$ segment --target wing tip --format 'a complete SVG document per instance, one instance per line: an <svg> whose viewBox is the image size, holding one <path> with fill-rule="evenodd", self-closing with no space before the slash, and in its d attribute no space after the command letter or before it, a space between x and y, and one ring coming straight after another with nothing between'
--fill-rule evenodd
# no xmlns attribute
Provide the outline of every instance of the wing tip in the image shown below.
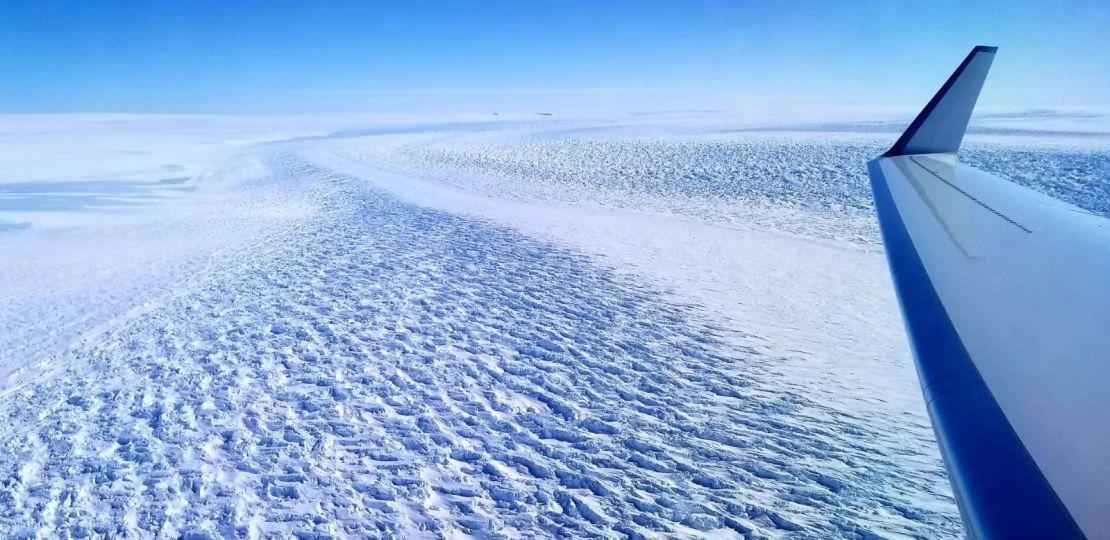
<svg viewBox="0 0 1110 540"><path fill-rule="evenodd" d="M957 153L974 107L999 47L979 45L974 47L892 147L881 157L888 157L912 154ZM978 62L980 55L990 55ZM947 102L948 107L940 107Z"/></svg>

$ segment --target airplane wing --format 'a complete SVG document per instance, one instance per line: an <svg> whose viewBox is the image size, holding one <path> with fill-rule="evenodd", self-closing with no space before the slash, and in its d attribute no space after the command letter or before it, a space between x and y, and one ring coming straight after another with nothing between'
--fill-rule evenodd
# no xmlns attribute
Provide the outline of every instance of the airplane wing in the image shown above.
<svg viewBox="0 0 1110 540"><path fill-rule="evenodd" d="M979 46L972 51L887 154L869 162L868 169L887 256L925 398L968 535L989 538L1110 538L1110 220L960 163L955 156L997 48Z"/></svg>

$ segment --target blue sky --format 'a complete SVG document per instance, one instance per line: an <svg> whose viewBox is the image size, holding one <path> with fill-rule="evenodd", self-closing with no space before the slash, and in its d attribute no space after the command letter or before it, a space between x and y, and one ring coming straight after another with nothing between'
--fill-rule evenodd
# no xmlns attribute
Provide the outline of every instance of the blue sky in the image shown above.
<svg viewBox="0 0 1110 540"><path fill-rule="evenodd" d="M922 105L974 44L1002 47L980 105L1003 107L1104 106L1110 104L1110 6L1105 0L1060 3L1027 1L846 2L638 1L493 1L408 2L276 0L167 2L99 0L0 2L0 113L44 112L291 113L422 112L628 112L682 109L750 110L768 106L916 108Z"/></svg>

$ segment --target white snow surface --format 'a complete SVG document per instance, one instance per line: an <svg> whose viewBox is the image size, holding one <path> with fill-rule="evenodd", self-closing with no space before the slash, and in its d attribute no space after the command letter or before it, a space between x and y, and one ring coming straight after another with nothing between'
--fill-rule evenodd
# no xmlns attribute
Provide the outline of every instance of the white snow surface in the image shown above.
<svg viewBox="0 0 1110 540"><path fill-rule="evenodd" d="M864 165L898 134L874 122L779 126L676 114L644 117L557 119L282 118L83 116L0 117L0 509L0 537L363 538L615 537L842 538L956 537L963 531L921 400L872 216ZM973 129L963 159L1102 214L1110 211L1110 195L1100 181L1110 168L1106 122L1099 114L1030 111L986 116Z"/></svg>

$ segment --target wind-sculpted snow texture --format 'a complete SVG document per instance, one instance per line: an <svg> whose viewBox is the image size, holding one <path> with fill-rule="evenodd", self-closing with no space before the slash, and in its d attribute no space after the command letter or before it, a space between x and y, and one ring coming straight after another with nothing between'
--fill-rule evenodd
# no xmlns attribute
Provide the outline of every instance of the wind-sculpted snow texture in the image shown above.
<svg viewBox="0 0 1110 540"><path fill-rule="evenodd" d="M876 244L880 241L873 215L870 189L864 164L890 147L889 138L829 133L784 133L752 132L715 136L613 139L590 137L590 131L560 131L558 137L521 136L513 140L487 140L466 133L429 144L416 144L400 149L397 157L410 159L408 166L462 187L531 200L542 199L669 212L711 222L754 224L820 238ZM1110 216L1110 153L1104 149L1089 149L1047 144L1030 145L1027 137L1001 142L969 141L961 152L962 161L1100 214Z"/></svg>
<svg viewBox="0 0 1110 540"><path fill-rule="evenodd" d="M690 308L619 276L577 254L493 224L410 205L348 177L281 155L269 161L273 183L304 183L312 190L317 212L243 249L240 257L185 284L175 297L68 349L55 360L60 371L12 390L0 406L8 426L0 443L0 536L145 537L442 537L461 533L479 537L623 537L722 534L738 537L955 537L961 529L925 424L915 415L906 436L802 397L774 373L775 359L740 346ZM866 205L847 190L833 201L851 208ZM844 175L835 163L827 173L818 164L802 175Z"/></svg>
<svg viewBox="0 0 1110 540"><path fill-rule="evenodd" d="M873 145L848 142L759 137L724 140L600 140L577 138L539 139L489 143L464 140L403 148L398 155L424 167L438 167L444 179L466 188L511 195L519 198L605 205L663 211L709 221L753 224L828 238L858 239L878 237L870 213L870 194L866 176L856 172L875 152Z"/></svg>

